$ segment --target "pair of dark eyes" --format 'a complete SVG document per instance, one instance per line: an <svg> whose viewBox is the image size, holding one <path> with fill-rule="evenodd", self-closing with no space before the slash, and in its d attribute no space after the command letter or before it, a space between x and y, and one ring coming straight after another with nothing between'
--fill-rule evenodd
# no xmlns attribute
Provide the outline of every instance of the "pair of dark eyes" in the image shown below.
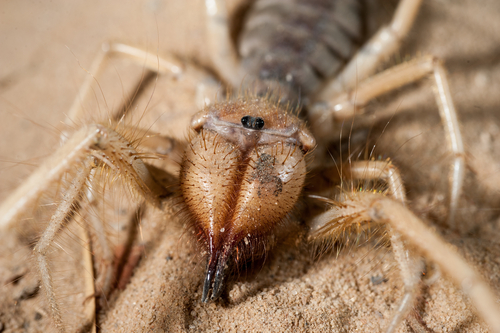
<svg viewBox="0 0 500 333"><path fill-rule="evenodd" d="M264 119L263 119L260 117L245 116L241 118L241 122L244 128L259 130L263 128L264 126Z"/></svg>

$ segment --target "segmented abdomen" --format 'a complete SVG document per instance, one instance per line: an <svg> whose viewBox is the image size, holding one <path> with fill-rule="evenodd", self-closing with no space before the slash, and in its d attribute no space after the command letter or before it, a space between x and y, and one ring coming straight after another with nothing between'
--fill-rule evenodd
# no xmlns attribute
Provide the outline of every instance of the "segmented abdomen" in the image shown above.
<svg viewBox="0 0 500 333"><path fill-rule="evenodd" d="M350 57L361 39L362 29L360 0L258 0L249 12L239 40L239 52L242 58L243 66L251 80L256 81L258 92L262 93L269 87L278 88L283 98L290 100L295 100L301 95L307 95L316 90L324 78L333 76Z"/></svg>

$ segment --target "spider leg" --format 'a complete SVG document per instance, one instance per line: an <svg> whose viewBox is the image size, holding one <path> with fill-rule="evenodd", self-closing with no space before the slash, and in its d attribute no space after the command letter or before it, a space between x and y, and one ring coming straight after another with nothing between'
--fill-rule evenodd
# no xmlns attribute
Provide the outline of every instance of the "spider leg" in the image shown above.
<svg viewBox="0 0 500 333"><path fill-rule="evenodd" d="M47 259L47 252L57 235L78 208L80 199L84 193L86 182L92 178L92 170L97 167L110 168L129 183L134 188L149 202L160 209L162 198L168 196L169 192L155 180L144 163L129 142L116 132L102 125L90 125L83 128L77 132L52 156L34 172L22 186L0 206L1 225L5 228L11 226L26 209L32 207L42 192L58 181L68 171L78 165L82 166L70 186L40 239L37 243L34 250L36 261L40 272L42 287L45 291L55 324L62 333L65 329L61 317L60 307L58 304ZM106 239L100 240L98 236L98 241L101 245L107 243ZM99 223L94 223L95 230L99 232Z"/></svg>
<svg viewBox="0 0 500 333"><path fill-rule="evenodd" d="M65 330L54 286L47 256L48 251L58 233L71 218L82 219L78 214L74 214L76 210L90 208L94 203L92 189L88 187L86 193L87 201L79 202L85 187L81 182L88 180L88 185L92 186L95 172L95 165L89 168L88 164L98 160L126 178L150 202L159 207L159 196L165 195L166 191L156 181L130 144L116 132L101 125L89 125L70 135L66 131L62 132L62 146L50 157L10 196L0 206L0 229L11 228L27 210L35 206L41 195L54 184L58 183L63 175L83 162L85 166L78 174L71 186L71 191L66 193L61 204L51 219L48 227L35 247L34 254L51 313L57 328L61 331ZM98 78L107 66L108 59L115 57L127 57L139 62L143 68L162 74L166 73L178 77L182 72L180 62L174 59L160 58L155 54L128 45L117 43L105 43L93 63L88 75L67 115L65 122L68 127L73 127L81 122L87 112L83 108L82 101L88 99L93 90L93 84L98 82ZM85 292L87 299L84 306L88 325L96 326L90 322L95 320L95 297L96 293L106 296L112 288L115 277L115 271L112 264L115 259L105 229L104 222L91 213L86 218L101 249L103 268L94 282L92 262L90 244L82 253L87 268L84 274L86 283ZM162 150L152 154L162 154L167 163L167 167L170 171L178 169L178 156L183 145L176 145L175 140L159 136L138 128L119 124L113 127L140 142ZM89 238L88 231L82 231L80 238L84 241ZM79 223L85 225L85 220Z"/></svg>
<svg viewBox="0 0 500 333"><path fill-rule="evenodd" d="M344 91L352 89L361 81L375 73L377 67L391 55L398 50L402 41L406 36L411 28L419 10L422 0L401 0L389 25L381 27L377 33L366 43L362 47L343 69L341 73L333 78L324 88L319 94L319 99L329 98L328 96L336 95Z"/></svg>
<svg viewBox="0 0 500 333"><path fill-rule="evenodd" d="M93 159L91 155L85 159L83 168L79 170L70 187L65 194L61 203L54 214L51 218L48 226L35 246L34 251L36 261L40 274L42 288L44 289L51 312L53 321L60 332L65 332L66 330L62 320L60 308L56 298L56 294L54 288L52 275L47 258L47 253L49 248L57 234L61 230L71 214L78 200L87 179L93 167L92 165Z"/></svg>
<svg viewBox="0 0 500 333"><path fill-rule="evenodd" d="M92 281L95 292L92 295L92 299L98 298L100 307L103 308L110 308L107 297L114 288L120 288L120 284L128 282L132 272L125 272L125 266L132 252L133 244L136 239L137 231L145 210L145 204L143 201L129 217L123 226L127 225L127 234L121 246L121 251L117 251L109 236L109 231L106 227L106 220L97 216L96 214L88 214L84 217L90 224L89 231L100 248L99 256L94 255L94 260L99 264L97 277ZM89 252L95 253L95 247L89 247ZM94 201L88 204L95 206L96 202Z"/></svg>
<svg viewBox="0 0 500 333"><path fill-rule="evenodd" d="M455 227L454 221L463 184L465 169L465 152L457 114L451 95L445 71L440 61L433 57L428 56L415 59L409 62L396 66L374 76L360 83L354 91L345 92L332 98L314 104L310 111L311 124L317 139L327 139L331 132L331 126L333 119L342 119L351 118L371 100L393 90L431 75L434 80L434 91L449 150L454 155L450 173L449 208L448 224Z"/></svg>
<svg viewBox="0 0 500 333"><path fill-rule="evenodd" d="M137 158L137 154L127 141L116 132L101 125L91 125L83 128L77 132L36 170L30 177L5 200L0 207L0 229L8 228L24 212L26 208L32 206L41 194L52 184L58 181L62 175L90 153L96 158L118 171L127 172L137 183L138 188L150 202L159 207L160 203L158 197L165 194L166 190L160 187L150 173L141 159ZM111 153L116 160L108 160L106 153Z"/></svg>
<svg viewBox="0 0 500 333"><path fill-rule="evenodd" d="M493 332L500 332L500 309L496 301L495 293L478 273L459 255L455 249L448 244L431 229L410 211L406 208L393 200L377 195L363 193L362 196L367 196L363 200L370 218L375 222L382 223L389 223L393 228L399 232L410 242L415 246L416 250L420 252L426 257L438 264L441 268L452 280L457 286L461 287L465 294L470 298L476 309L478 314L489 326Z"/></svg>
<svg viewBox="0 0 500 333"><path fill-rule="evenodd" d="M117 273L122 271L116 267L121 263L117 259L111 245L112 243L109 238L104 219L99 218L94 214L77 214L73 211L71 216L74 217L76 223L82 226L90 225L90 228L79 228L80 232L79 237L82 241L83 248L81 252L84 265L84 269L83 273L85 284L84 293L85 297L84 306L84 317L86 320L79 330L91 333L96 332L96 302L97 296L100 296L100 307L107 307L108 305L106 298L115 285L117 278ZM85 212L95 208L96 202L94 195L93 184L98 180L95 176L97 168L92 168L88 176L87 183L87 188L84 194L87 200L81 200L78 205L80 211ZM91 234L101 250L100 252L98 274L96 278L94 275L95 249L91 242ZM127 244L131 243L134 239L135 233L129 231L128 235ZM127 220L129 225L138 223L137 218L138 214L134 214L134 218ZM142 211L144 204L140 204L138 211ZM135 230L132 226L127 229Z"/></svg>
<svg viewBox="0 0 500 333"><path fill-rule="evenodd" d="M182 66L180 62L174 58L164 56L160 57L156 54L126 44L118 43L103 43L100 51L94 60L90 68L87 72L89 74L80 88L79 92L67 114L65 123L70 126L79 121L85 113L81 102L88 99L91 94L93 84L97 82L97 78L102 74L110 58L124 57L132 59L138 63L144 68L160 74L169 74L178 78L182 73Z"/></svg>
<svg viewBox="0 0 500 333"><path fill-rule="evenodd" d="M95 133L89 133L86 131L79 131L50 157L19 187L4 201L0 207L0 229L6 229L10 227L27 208L31 207L45 190L52 184L57 182L63 174L73 166L75 162L80 160L86 156L85 147L88 147L95 137Z"/></svg>
<svg viewBox="0 0 500 333"><path fill-rule="evenodd" d="M106 230L104 220L99 218L94 214L86 214L86 220L89 221L92 228L92 232L101 249L101 256L100 258L102 270L94 283L95 294L98 294L106 296L111 289L115 278L115 273L113 269L114 255L110 242L108 239L108 234ZM86 195L88 199L88 206L95 206L95 200L93 190L95 179L95 175L96 169L93 169L90 174L89 187L87 188Z"/></svg>
<svg viewBox="0 0 500 333"><path fill-rule="evenodd" d="M205 7L207 18L206 26L210 57L216 72L223 81L233 87L238 87L243 80L244 76L240 64L239 56L230 39L229 24L229 20L227 11L224 0L205 0Z"/></svg>
<svg viewBox="0 0 500 333"><path fill-rule="evenodd" d="M91 249L91 242L89 232L84 228L80 228L80 237L83 241L84 248L89 250L82 251L82 255L84 264L85 289L84 290L86 298L84 305L84 309L85 317L88 321L87 327L91 327L89 333L96 333L95 319L96 321L96 314L95 287L94 270L92 256L90 249ZM83 219L81 215L78 215L74 217L77 222L81 224Z"/></svg>
<svg viewBox="0 0 500 333"><path fill-rule="evenodd" d="M413 307L417 292L419 279L418 276L420 265L416 264L414 259L410 254L399 232L390 227L389 230L391 244L394 254L396 260L400 269L403 280L405 291L403 298L396 312L393 316L386 330L387 333L394 332L405 318ZM352 179L368 180L379 179L386 181L389 186L390 193L393 198L405 205L406 199L405 191L401 177L397 169L390 162L372 161L358 161L348 166L346 171L346 176Z"/></svg>
<svg viewBox="0 0 500 333"><path fill-rule="evenodd" d="M399 198L395 200L380 194L365 192L357 192L348 197L342 202L337 203L332 209L315 217L311 222L312 228L312 238L327 237L331 234L336 224L352 221L369 221L390 226L391 234L400 236L426 258L435 262L470 299L476 308L478 314L490 327L495 332L500 332L500 309L496 303L495 294L478 273L448 244L423 222L410 211ZM395 190L403 191L396 181L391 183L389 175L396 176L395 169L391 166L384 171L382 162L367 161L352 163L351 171L347 170L352 178L373 179L377 172L382 178L387 180L392 195ZM405 260L399 261L397 251L406 257L406 250L397 249L399 243L391 241L396 252L395 256L403 270L403 277L405 285L405 295L396 315L389 325L389 330L397 328L397 317L404 318L403 313L413 306L412 295L407 293L407 286L415 285L414 274L404 278Z"/></svg>

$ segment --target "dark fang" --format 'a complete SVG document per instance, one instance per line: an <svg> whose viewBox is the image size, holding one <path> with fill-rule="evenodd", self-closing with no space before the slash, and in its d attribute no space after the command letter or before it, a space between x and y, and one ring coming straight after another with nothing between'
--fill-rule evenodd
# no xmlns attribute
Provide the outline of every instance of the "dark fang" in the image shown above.
<svg viewBox="0 0 500 333"><path fill-rule="evenodd" d="M217 266L212 293L211 300L215 300L219 298L222 293L223 289L223 285L225 274L225 260L219 260L219 262Z"/></svg>
<svg viewBox="0 0 500 333"><path fill-rule="evenodd" d="M259 130L263 128L265 123L263 118L258 117L245 116L241 118L241 122L243 126L244 127L250 129Z"/></svg>
<svg viewBox="0 0 500 333"><path fill-rule="evenodd" d="M214 274L213 275L214 272L209 269L208 267L206 277L204 283L202 298L202 302L205 303L208 301L208 294L210 290L212 282L212 278Z"/></svg>
<svg viewBox="0 0 500 333"><path fill-rule="evenodd" d="M215 300L220 297L223 291L223 285L225 274L225 267L227 259L226 255L222 255L217 260L213 260L209 261L203 289L202 298L202 302L205 303L211 300ZM209 294L211 288L212 290L211 296Z"/></svg>

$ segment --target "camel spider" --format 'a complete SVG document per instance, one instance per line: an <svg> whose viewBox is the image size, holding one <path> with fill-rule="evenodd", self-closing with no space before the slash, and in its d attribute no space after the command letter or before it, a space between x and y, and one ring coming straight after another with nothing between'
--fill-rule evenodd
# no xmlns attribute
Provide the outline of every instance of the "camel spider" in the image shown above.
<svg viewBox="0 0 500 333"><path fill-rule="evenodd" d="M371 202L373 201L376 208L378 208L377 207L382 209L381 211L376 209L375 210L370 212L366 210L366 206L364 206L366 211L366 212L362 210L357 214L360 214L364 212L369 215L371 219L376 220L383 220L387 219L391 221L394 221L394 217L400 216L404 215L404 221L414 222L413 217L412 219L411 214L406 211L401 211L396 204L392 203L394 202L384 198L382 198L374 199L367 195L366 198L363 198L358 200L358 204L362 203ZM311 117L311 121L315 132L319 134L317 138L321 138L322 134L320 133L328 132L319 128L320 127L316 128L313 126L319 126L320 124L324 124L326 123L319 120L313 120L315 116L316 117L322 117L324 113L322 112L324 108L323 105L320 105L316 104L316 107L312 107L311 110L313 115ZM432 65L432 61L428 59L423 59L425 60L421 63L425 65L424 66L428 65ZM367 168L368 169L373 165L369 163L367 163L361 168L366 172ZM412 239L417 242L419 246L425 242L421 240L423 239L418 240L418 238ZM411 70L412 66L416 67L418 62L416 61L408 66ZM456 160L458 164L462 163L461 156L458 156ZM454 277L458 280L463 282L463 277L458 277L455 275ZM430 256L429 257L439 263L441 263L437 258ZM458 147L457 150L453 151L458 154L462 153ZM219 45L217 48L219 49L219 53L221 48L224 48L224 45ZM381 174L379 173L385 172L380 169L375 173ZM236 81L234 82L241 81L241 78L237 78L233 80ZM396 225L392 227L396 229L402 225ZM363 86L361 84L357 89L362 90ZM225 78L223 73L219 73L219 75L223 78ZM436 249L436 243L434 243L433 247L430 249ZM464 169L462 169L459 167L456 168L459 172ZM403 188L400 186L394 186L400 190ZM460 189L460 184L459 184L454 187ZM405 67L401 67L399 69L404 71ZM450 191L453 193L457 193L458 192L454 190ZM154 201L156 200L155 197L152 197L151 200ZM451 211L452 212L456 211L455 210L452 206ZM409 230L416 230L418 229L414 227ZM237 72L233 70L228 73L233 73ZM422 74L417 74L417 76L423 76L423 72ZM354 177L360 177L353 172L354 173ZM230 82L230 80L226 76L226 80ZM368 88L368 92L372 92L372 90ZM487 304L483 300L481 304ZM484 311L481 313L488 313L488 311ZM447 271L447 269L443 267L443 270ZM396 325L399 320L395 320ZM36 179L37 183L39 182L39 179ZM353 167L352 169L354 170L357 168ZM403 232L407 230L399 230ZM438 240L437 244L441 244ZM425 251L425 249L421 249L419 250ZM316 219L317 222L321 219ZM454 272L458 271L455 268ZM89 161L89 163L94 163L91 161ZM145 191L145 193L150 193L147 191ZM394 191L393 195L397 192L395 191ZM432 237L432 234L429 236L427 237ZM472 272L471 274L475 274L471 271L468 272ZM418 2L414 2L415 5ZM113 47L117 45L112 45L112 47ZM456 128L456 125L454 125L454 128ZM60 154L64 156L66 154ZM83 175L81 179L84 179ZM460 176L456 176L459 178L460 180ZM79 182L75 181L75 184ZM388 214L390 214L386 216L383 215ZM459 264L463 264L460 262L459 260ZM404 314L404 311L400 312ZM391 216L388 216L391 215L391 214L395 214ZM427 72L428 70L423 71ZM455 202L456 204L456 200L455 198ZM320 223L322 222L318 222L316 223ZM464 270L460 271L464 272ZM410 303L406 303L411 305ZM481 284L478 285L482 286ZM130 54L130 52L127 53ZM213 34L216 35L218 34ZM226 68L228 67L223 67ZM453 203L453 198L452 201ZM453 256L453 251L452 254Z"/></svg>

